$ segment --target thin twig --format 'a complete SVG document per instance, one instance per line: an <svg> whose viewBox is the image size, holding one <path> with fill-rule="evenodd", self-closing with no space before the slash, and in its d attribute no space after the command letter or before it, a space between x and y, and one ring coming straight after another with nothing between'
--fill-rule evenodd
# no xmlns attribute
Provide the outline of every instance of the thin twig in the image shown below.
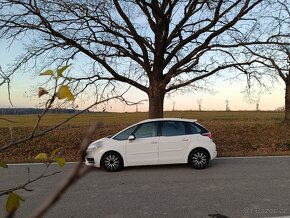
<svg viewBox="0 0 290 218"><path fill-rule="evenodd" d="M97 127L97 124L89 129L85 138L84 138L80 147L79 155L79 159L77 164L71 172L69 176L65 179L63 183L53 195L48 199L32 217L35 218L39 218L43 217L46 212L55 204L70 187L81 178L92 170L92 167L85 167L83 163L84 159L86 155L86 150L95 131Z"/></svg>
<svg viewBox="0 0 290 218"><path fill-rule="evenodd" d="M0 190L0 196L8 195L9 193L19 190L33 191L33 189L31 189L27 188L27 186L32 184L33 183L42 179L45 178L56 175L57 174L61 173L61 171L58 171L48 174L45 175L45 173L47 169L48 168L46 168L43 173L39 176L32 180L30 180L23 184L16 187L5 190Z"/></svg>
<svg viewBox="0 0 290 218"><path fill-rule="evenodd" d="M0 117L0 120L2 120L12 123L19 123L16 121L14 121L6 118Z"/></svg>
<svg viewBox="0 0 290 218"><path fill-rule="evenodd" d="M3 80L0 82L0 86L4 85L6 82L7 86L8 98L11 105L12 106L13 106L11 98L11 88L10 81L11 83L10 77L11 77L13 73L10 73L8 76L2 69L0 65L0 78Z"/></svg>
<svg viewBox="0 0 290 218"><path fill-rule="evenodd" d="M96 102L83 110L62 121L55 125L47 129L36 134L30 135L30 136L25 138L8 144L0 148L0 152L2 152L13 146L23 143L35 138L40 137L58 128L64 124L68 122L74 118L85 112L96 105L101 104L110 100L115 99L120 99L121 95L120 96L116 96L97 102Z"/></svg>
<svg viewBox="0 0 290 218"><path fill-rule="evenodd" d="M48 102L45 108L41 114L39 116L38 114L38 119L30 135L30 137L33 137L35 133L35 132L39 126L40 122L43 117L48 111L51 107L54 102L56 97L57 87L58 86L57 81L59 80L55 80L55 84L53 94L51 98Z"/></svg>

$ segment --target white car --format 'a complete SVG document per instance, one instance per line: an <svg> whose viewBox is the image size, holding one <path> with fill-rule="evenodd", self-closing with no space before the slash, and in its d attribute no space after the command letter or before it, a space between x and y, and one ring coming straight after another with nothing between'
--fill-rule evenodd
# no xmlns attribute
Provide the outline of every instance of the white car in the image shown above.
<svg viewBox="0 0 290 218"><path fill-rule="evenodd" d="M131 126L110 137L103 138L91 143L88 147L85 163L90 166L101 167L108 171L112 172L117 171L124 167L130 166L147 165L168 164L185 163L189 163L193 168L200 169L206 168L210 160L214 159L217 155L216 146L211 138L211 134L208 130L193 119L164 118L158 119L150 119L142 121Z"/></svg>

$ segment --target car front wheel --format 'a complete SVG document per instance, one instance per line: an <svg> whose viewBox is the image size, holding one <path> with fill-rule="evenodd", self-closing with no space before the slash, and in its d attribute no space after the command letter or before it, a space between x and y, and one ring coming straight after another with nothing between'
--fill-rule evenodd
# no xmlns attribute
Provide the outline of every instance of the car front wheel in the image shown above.
<svg viewBox="0 0 290 218"><path fill-rule="evenodd" d="M208 152L202 149L199 149L192 152L191 153L189 157L189 163L193 168L198 169L203 169L207 167L209 162L209 156Z"/></svg>
<svg viewBox="0 0 290 218"><path fill-rule="evenodd" d="M109 152L105 154L104 155L101 162L102 166L106 171L113 172L119 171L123 166L123 162L122 158L118 153L114 152Z"/></svg>

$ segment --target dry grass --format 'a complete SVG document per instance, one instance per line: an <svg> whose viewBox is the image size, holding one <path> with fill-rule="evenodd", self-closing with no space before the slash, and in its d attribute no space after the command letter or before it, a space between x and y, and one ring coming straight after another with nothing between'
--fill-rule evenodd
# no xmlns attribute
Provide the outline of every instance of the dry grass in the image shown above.
<svg viewBox="0 0 290 218"><path fill-rule="evenodd" d="M165 117L174 117L195 118L199 119L202 124L212 131L218 150L219 156L243 156L266 155L286 155L290 154L290 128L282 124L283 113L279 112L204 112L182 111L180 112L166 112ZM58 147L62 147L65 158L70 161L76 160L79 145L88 126L97 121L103 122L103 126L99 128L94 137L96 139L111 134L115 133L127 126L141 120L146 119L147 113L98 113L94 114L85 114L58 129L42 137L14 147L0 154L0 160L8 162L33 162L35 155L41 152L49 152ZM33 115L23 115L19 116L6 116L6 118L17 120L18 124L13 124L13 131L15 139L25 137L29 134L36 119ZM2 122L0 125L0 147L9 141L10 134L7 123ZM42 124L42 128L52 125L66 118L69 115L48 115Z"/></svg>

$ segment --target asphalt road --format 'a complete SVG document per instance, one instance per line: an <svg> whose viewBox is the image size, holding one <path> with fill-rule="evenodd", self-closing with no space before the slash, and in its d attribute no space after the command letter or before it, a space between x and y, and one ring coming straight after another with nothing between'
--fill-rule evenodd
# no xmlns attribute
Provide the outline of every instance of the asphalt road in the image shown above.
<svg viewBox="0 0 290 218"><path fill-rule="evenodd" d="M183 165L175 165L125 168L122 172L110 173L97 169L83 178L69 190L53 208L49 211L45 217L52 218L125 217L215 217L214 214L219 214L231 217L290 217L290 157L268 157L264 158L250 158L218 159L211 162L209 168L202 170L195 170ZM43 180L30 187L36 189L32 192L19 192L26 200L21 206L16 216L26 218L52 193L75 164L69 164L63 169L63 173ZM6 169L0 169L0 189L16 186L27 180L27 166L17 166L13 165ZM31 177L38 175L43 169L43 165L30 166ZM4 217L5 198L1 197L0 202L1 208L0 217Z"/></svg>

